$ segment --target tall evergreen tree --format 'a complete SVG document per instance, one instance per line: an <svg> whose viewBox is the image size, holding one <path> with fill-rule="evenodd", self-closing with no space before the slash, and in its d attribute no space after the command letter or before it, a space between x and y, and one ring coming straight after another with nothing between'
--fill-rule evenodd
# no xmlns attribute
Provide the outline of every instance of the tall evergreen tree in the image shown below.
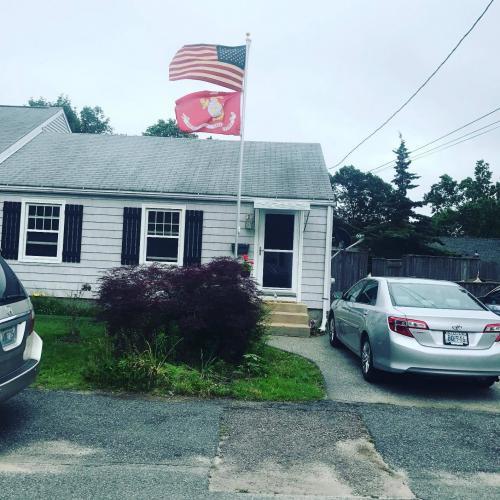
<svg viewBox="0 0 500 500"><path fill-rule="evenodd" d="M411 183L421 177L408 171L411 162L406 144L401 134L400 135L400 144L398 149L392 151L396 154L395 174L392 182L395 184L397 191L401 196L406 197L409 190L416 188L418 185Z"/></svg>

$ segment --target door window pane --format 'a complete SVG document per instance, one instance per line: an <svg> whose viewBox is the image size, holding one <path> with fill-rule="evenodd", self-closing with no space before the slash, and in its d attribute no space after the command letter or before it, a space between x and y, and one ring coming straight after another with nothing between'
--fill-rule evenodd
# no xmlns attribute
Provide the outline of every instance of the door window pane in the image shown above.
<svg viewBox="0 0 500 500"><path fill-rule="evenodd" d="M293 253L275 252L266 251L264 254L263 281L263 286L273 288L292 288L292 282Z"/></svg>
<svg viewBox="0 0 500 500"><path fill-rule="evenodd" d="M265 217L265 227L264 248L271 250L293 250L294 234L294 220L295 216L291 214L271 214L267 213Z"/></svg>

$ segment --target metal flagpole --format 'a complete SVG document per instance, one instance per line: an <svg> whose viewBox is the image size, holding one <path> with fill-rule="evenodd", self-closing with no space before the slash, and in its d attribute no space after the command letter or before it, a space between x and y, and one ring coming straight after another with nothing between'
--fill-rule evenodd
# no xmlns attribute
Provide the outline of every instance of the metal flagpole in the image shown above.
<svg viewBox="0 0 500 500"><path fill-rule="evenodd" d="M244 135L246 99L246 88L248 69L249 54L251 41L250 37L250 33L246 33L245 69L244 73L242 89L243 97L241 112L240 146L239 159L239 179L238 183L237 206L236 225L235 242L234 255L237 260L238 257L238 248L240 229L241 201L243 169L244 143Z"/></svg>

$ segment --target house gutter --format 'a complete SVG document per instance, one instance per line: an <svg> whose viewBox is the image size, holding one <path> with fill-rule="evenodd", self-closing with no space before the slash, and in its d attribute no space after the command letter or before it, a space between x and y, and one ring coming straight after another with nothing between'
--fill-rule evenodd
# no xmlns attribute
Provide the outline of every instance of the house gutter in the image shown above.
<svg viewBox="0 0 500 500"><path fill-rule="evenodd" d="M237 196L229 195L216 195L185 193L170 193L139 191L122 191L101 189L88 189L83 187L79 189L71 188L63 188L39 186L29 186L7 185L0 185L0 190L4 193L8 192L13 193L26 193L43 194L48 193L52 195L56 193L63 195L84 196L112 197L119 198L136 198L141 199L145 198L160 199L170 198L177 199L188 199L214 201L223 201L234 202ZM330 207L332 202L328 200L300 199L292 199L296 202L307 203L314 206L326 206ZM242 201L253 203L256 200L262 200L262 197L247 196L243 196ZM271 199L283 200L289 198L268 198Z"/></svg>
<svg viewBox="0 0 500 500"><path fill-rule="evenodd" d="M330 204L327 208L327 227L325 241L325 256L324 277L323 300L322 322L320 328L321 331L325 331L330 307L330 293L331 283L332 239L333 211L333 208Z"/></svg>

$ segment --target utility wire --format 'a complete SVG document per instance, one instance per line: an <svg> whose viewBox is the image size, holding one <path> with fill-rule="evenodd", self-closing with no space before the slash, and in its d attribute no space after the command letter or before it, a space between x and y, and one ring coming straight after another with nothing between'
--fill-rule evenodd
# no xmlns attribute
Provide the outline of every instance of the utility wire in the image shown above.
<svg viewBox="0 0 500 500"><path fill-rule="evenodd" d="M438 138L433 140L408 152L411 154L422 149L439 141L467 127L472 124L476 123L484 118L489 116L500 110L500 107L497 108L469 122L449 132ZM384 163L367 171L368 173L377 171L388 165L392 165L394 163L394 159ZM474 133L474 131L470 133Z"/></svg>
<svg viewBox="0 0 500 500"><path fill-rule="evenodd" d="M341 164L354 152L362 145L372 137L393 119L398 113L404 109L439 71L458 48L465 39L473 30L486 13L494 1L495 0L490 0L486 7L481 14L476 20L465 34L464 34L446 57L430 75L404 103L398 108L379 126L354 147L337 163L330 168L332 169L337 167Z"/></svg>
<svg viewBox="0 0 500 500"><path fill-rule="evenodd" d="M425 157L445 150L455 146L461 143L466 142L473 139L491 132L500 128L500 125L497 126L485 131L468 138L459 141L447 146L434 151L430 150L414 158L412 161L415 161Z"/></svg>
<svg viewBox="0 0 500 500"><path fill-rule="evenodd" d="M500 125L497 126L475 135L468 137L467 136L483 129L497 123L500 123L500 121L495 121L486 126L459 137L453 140L431 149L423 152L410 160L413 162L425 157L450 148L459 144L473 139L493 131L500 128ZM381 168L378 172L385 170L393 165L389 165L384 168ZM396 163L393 160L392 164Z"/></svg>

